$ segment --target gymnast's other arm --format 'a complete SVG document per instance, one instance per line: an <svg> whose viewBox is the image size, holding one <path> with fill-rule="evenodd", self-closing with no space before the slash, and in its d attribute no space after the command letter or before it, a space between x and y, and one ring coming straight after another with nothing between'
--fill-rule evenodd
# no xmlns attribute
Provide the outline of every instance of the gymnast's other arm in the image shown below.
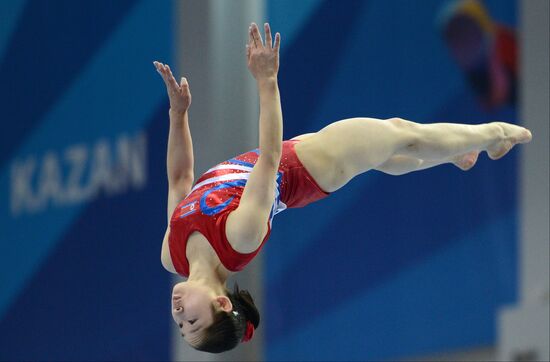
<svg viewBox="0 0 550 362"><path fill-rule="evenodd" d="M167 151L167 173L169 190L168 195L167 215L168 225L163 240L161 252L161 262L165 269L173 273L176 272L171 261L168 243L168 238L170 230L170 219L173 212L180 201L187 196L191 189L194 179L194 164L192 140L188 122L188 110L191 103L191 95L186 78L181 78L179 85L176 81L171 71L169 66L158 62L154 62L155 67L165 82L170 102L170 107L169 114L170 122Z"/></svg>
<svg viewBox="0 0 550 362"><path fill-rule="evenodd" d="M256 250L263 236L267 231L267 223L274 200L276 176L282 152L282 113L277 78L279 63L280 33L276 34L273 44L270 26L266 22L264 26L265 36L265 45L263 44L260 32L256 24L252 24L249 30L249 40L247 47L248 68L256 80L260 99L259 142L260 155L250 175L242 195L238 208L229 215L226 226L226 235L230 243L237 251L246 253Z"/></svg>

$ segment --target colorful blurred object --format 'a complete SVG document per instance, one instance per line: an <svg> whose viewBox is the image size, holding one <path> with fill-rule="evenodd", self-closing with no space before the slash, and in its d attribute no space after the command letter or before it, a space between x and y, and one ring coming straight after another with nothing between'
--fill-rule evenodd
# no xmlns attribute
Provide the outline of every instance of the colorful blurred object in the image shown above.
<svg viewBox="0 0 550 362"><path fill-rule="evenodd" d="M493 20L487 10L479 0L459 0L446 5L442 14L442 32L445 40L454 58L465 73L469 83L485 108L491 109L510 104L515 104L518 72L517 45L515 35L512 29Z"/></svg>

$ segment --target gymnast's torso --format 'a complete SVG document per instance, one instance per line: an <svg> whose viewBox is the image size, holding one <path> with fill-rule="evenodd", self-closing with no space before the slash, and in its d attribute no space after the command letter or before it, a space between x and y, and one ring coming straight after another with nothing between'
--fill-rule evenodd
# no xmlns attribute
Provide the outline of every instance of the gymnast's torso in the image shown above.
<svg viewBox="0 0 550 362"><path fill-rule="evenodd" d="M259 151L255 149L218 164L207 171L199 178L189 194L178 205L172 215L170 222L169 249L173 265L177 273L185 277L189 276L189 264L188 257L195 252L214 251L221 263L228 271L235 272L241 270L255 257L269 237L273 218L276 214L288 208L301 207L328 195L317 184L298 159L294 146L299 140L283 141L282 155L275 181L276 185L273 204L269 217L266 221L267 230L254 251L249 253L241 253L239 245L231 235L226 234L226 224L231 221L229 216L238 206L248 178L259 156Z"/></svg>

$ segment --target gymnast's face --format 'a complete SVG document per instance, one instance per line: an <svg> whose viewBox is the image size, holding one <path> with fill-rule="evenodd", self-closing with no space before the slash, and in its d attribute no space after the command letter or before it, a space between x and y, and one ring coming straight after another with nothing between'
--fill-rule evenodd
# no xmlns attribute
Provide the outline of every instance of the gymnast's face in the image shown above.
<svg viewBox="0 0 550 362"><path fill-rule="evenodd" d="M188 343L195 344L202 334L204 330L210 326L213 322L213 314L212 309L213 305L216 310L223 309L228 299L226 296L218 296L209 288L199 283L191 281L175 284L173 289L172 298L172 315L174 320L180 328L181 334Z"/></svg>

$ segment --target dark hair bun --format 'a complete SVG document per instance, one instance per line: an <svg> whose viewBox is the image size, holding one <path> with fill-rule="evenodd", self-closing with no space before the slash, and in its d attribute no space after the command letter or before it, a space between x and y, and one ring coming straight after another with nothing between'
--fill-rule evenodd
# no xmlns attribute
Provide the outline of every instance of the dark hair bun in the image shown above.
<svg viewBox="0 0 550 362"><path fill-rule="evenodd" d="M252 297L247 290L240 290L237 283L235 283L233 293L230 293L232 298L231 297L235 309L239 312L244 313L245 318L253 324L255 329L258 327L260 320L260 315L258 310L255 305Z"/></svg>

